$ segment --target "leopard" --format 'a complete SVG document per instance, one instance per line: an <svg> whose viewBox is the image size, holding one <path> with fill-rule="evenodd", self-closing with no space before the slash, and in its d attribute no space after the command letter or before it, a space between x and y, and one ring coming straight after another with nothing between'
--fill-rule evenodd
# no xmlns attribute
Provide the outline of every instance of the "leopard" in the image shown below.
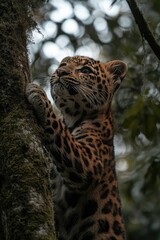
<svg viewBox="0 0 160 240"><path fill-rule="evenodd" d="M106 62L102 62L86 56L70 56L64 58L59 65L50 78L50 90L54 103L54 107L51 103L42 87L34 83L28 83L26 89L26 94L28 101L35 112L39 123L42 127L44 131L45 141L45 145L51 155L51 174L50 180L53 193L53 200L55 211L55 226L58 240L122 240L126 239L126 232L123 219L121 202L118 185L116 167L114 148L114 127L112 109L112 101L114 94L121 84L127 72L127 64L120 60L113 60Z"/></svg>

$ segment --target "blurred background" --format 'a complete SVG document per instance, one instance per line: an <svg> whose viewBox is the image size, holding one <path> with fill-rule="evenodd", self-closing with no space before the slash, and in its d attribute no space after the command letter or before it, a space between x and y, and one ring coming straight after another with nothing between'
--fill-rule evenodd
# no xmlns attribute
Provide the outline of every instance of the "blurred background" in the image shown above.
<svg viewBox="0 0 160 240"><path fill-rule="evenodd" d="M120 59L126 62L129 68L128 74L119 90L118 90L113 102L113 110L115 121L115 150L120 191L122 200L124 217L126 225L128 240L160 240L160 67L159 62L146 42L141 36L128 6L125 0L53 0L49 0L40 11L36 13L34 17L38 24L37 28L33 33L28 44L30 62L32 71L33 79L44 87L49 95L49 79L52 73L57 67L60 61L66 56L85 55L103 61L107 61L115 59ZM139 0L138 3L158 43L160 44L160 0Z"/></svg>

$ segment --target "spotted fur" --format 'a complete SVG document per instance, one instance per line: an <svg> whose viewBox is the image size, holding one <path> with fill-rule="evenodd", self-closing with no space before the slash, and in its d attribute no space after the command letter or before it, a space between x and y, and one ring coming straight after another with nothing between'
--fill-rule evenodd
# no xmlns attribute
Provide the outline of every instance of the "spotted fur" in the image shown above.
<svg viewBox="0 0 160 240"><path fill-rule="evenodd" d="M52 154L53 162L53 167L51 172L52 184L55 206L55 219L57 234L59 240L125 240L125 232L121 212L121 205L118 191L115 167L113 140L113 128L111 108L112 97L124 78L127 70L126 64L118 60L102 63L88 57L78 56L64 58L51 78L51 93L54 101L61 115L56 113L42 88L32 83L27 86L26 94L29 101L33 106L40 122L44 129L46 137L46 145Z"/></svg>

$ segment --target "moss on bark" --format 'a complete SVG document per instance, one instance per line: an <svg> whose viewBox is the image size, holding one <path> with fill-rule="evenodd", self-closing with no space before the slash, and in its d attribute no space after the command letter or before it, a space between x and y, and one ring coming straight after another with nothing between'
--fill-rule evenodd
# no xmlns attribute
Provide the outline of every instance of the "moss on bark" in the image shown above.
<svg viewBox="0 0 160 240"><path fill-rule="evenodd" d="M54 239L53 212L53 205L51 191L49 183L49 159L41 141L40 142L41 136L36 133L39 132L38 127L33 127L36 123L32 119L31 115L19 105L5 117L1 123L2 127L0 133L2 140L0 144L0 156L1 162L0 166L1 172L1 197L0 199L1 203L2 223L7 239Z"/></svg>
<svg viewBox="0 0 160 240"><path fill-rule="evenodd" d="M1 41L0 50L0 239L15 240L31 239L36 240L55 240L54 228L53 211L52 195L50 187L49 174L49 158L42 141L43 137L42 129L38 126L33 114L25 98L25 89L26 83L30 81L30 72L28 62L26 43L28 31L35 25L31 17L32 13L31 10L35 8L36 2L39 6L43 1L31 1L1 0L0 5L0 37Z"/></svg>

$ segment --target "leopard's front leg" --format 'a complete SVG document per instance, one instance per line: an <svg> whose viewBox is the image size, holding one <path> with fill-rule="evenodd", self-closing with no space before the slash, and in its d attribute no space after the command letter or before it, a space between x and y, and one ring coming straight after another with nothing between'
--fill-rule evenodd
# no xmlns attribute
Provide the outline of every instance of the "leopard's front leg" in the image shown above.
<svg viewBox="0 0 160 240"><path fill-rule="evenodd" d="M27 86L26 93L28 100L32 105L40 122L44 129L45 133L47 146L52 154L54 162L58 170L63 176L66 182L72 186L76 186L81 189L81 187L85 186L92 178L92 174L95 168L101 169L102 171L103 165L101 159L97 158L95 150L96 146L89 146L86 142L85 144L78 142L64 123L54 112L52 108L51 104L46 95L43 89L35 84L32 83ZM91 166L89 164L88 157L89 153L90 158L97 159ZM96 177L98 180L101 175L101 171L100 170ZM89 165L91 169L88 169Z"/></svg>
<svg viewBox="0 0 160 240"><path fill-rule="evenodd" d="M29 102L33 107L38 118L38 120L45 129L47 126L47 121L49 117L51 112L52 112L52 107L50 101L49 101L45 92L41 87L33 83L29 83L26 88L26 95Z"/></svg>

